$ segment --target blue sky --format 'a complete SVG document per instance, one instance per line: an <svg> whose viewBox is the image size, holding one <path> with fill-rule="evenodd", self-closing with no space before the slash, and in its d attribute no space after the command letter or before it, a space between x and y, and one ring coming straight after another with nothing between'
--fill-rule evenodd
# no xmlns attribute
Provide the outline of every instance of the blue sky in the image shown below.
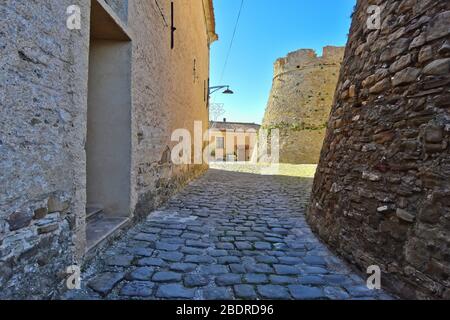
<svg viewBox="0 0 450 320"><path fill-rule="evenodd" d="M226 112L225 116L228 121L251 122L261 123L272 83L273 65L276 59L286 56L288 52L303 48L315 49L320 55L324 46L329 45L345 46L351 22L351 16L356 0L245 0L237 32L224 76L221 81L221 75L232 36L241 0L214 0L216 20L216 31L219 35L219 41L212 44L211 49L211 86L220 85L230 85L235 95L224 95L219 92L212 95L211 102L224 103Z"/></svg>

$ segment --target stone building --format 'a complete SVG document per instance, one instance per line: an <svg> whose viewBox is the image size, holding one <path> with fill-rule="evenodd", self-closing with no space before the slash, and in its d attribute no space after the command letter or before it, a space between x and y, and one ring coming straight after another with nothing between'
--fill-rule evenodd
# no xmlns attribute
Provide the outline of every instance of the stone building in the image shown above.
<svg viewBox="0 0 450 320"><path fill-rule="evenodd" d="M303 49L290 53L284 58L279 59L275 62L273 84L263 122L263 129L279 129L280 135L280 162L296 164L314 164L318 162L329 115L338 78L339 71L345 48L328 46L323 49L323 57L318 57L312 49Z"/></svg>
<svg viewBox="0 0 450 320"><path fill-rule="evenodd" d="M257 124L253 123L228 122L224 118L223 122L215 121L210 121L210 142L213 147L213 158L218 161L224 161L222 160L230 161L247 162L252 160L254 153L257 140L258 132L261 126Z"/></svg>
<svg viewBox="0 0 450 320"><path fill-rule="evenodd" d="M202 121L205 130L208 126L209 45L216 40L212 0L132 0L44 0L38 1L10 0L0 4L0 283L0 297L17 298L50 297L52 289L63 283L67 266L82 263L87 252L92 252L99 243L117 230L148 213L185 183L206 169L205 165L173 166L169 152L175 143L171 141L172 130L179 128L193 129L195 120ZM76 23L77 15L81 18L80 29Z"/></svg>
<svg viewBox="0 0 450 320"><path fill-rule="evenodd" d="M439 298L450 299L450 162L449 145L450 123L450 2L446 0L404 0L398 1L380 0L376 1L360 0L357 4L337 88L309 208L308 219L311 225L324 240L341 255L361 268L364 273L369 265L379 265L382 271L382 287L390 289L406 298ZM369 5L378 4L381 10L381 29L368 28Z"/></svg>

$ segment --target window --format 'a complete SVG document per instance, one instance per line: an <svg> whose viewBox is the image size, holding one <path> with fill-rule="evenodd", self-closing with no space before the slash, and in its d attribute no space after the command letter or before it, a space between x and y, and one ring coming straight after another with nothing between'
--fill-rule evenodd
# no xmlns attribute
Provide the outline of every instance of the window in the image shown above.
<svg viewBox="0 0 450 320"><path fill-rule="evenodd" d="M217 137L216 140L216 148L219 149L223 149L224 147L224 137Z"/></svg>

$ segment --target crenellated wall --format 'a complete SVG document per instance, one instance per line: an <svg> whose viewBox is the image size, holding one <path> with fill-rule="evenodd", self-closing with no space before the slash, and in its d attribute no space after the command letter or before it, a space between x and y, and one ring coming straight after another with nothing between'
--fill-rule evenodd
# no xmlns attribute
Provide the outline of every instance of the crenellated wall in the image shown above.
<svg viewBox="0 0 450 320"><path fill-rule="evenodd" d="M427 0L375 1L359 0L355 12L326 135L307 216L312 227L333 249L364 272L369 265L379 265L382 270L382 285L405 298L439 298L450 299L450 156L449 152L450 116L450 2L446 0ZM367 28L368 8L372 4L379 5L381 10L381 30L374 30Z"/></svg>
<svg viewBox="0 0 450 320"><path fill-rule="evenodd" d="M288 56L277 60L274 65L274 75L272 88L263 122L263 129L280 129L280 159L281 163L308 164L313 164L318 162L327 122L332 103L333 95L335 89L344 52L344 48L328 46L323 48L323 54L320 58L312 49L302 49L288 54Z"/></svg>

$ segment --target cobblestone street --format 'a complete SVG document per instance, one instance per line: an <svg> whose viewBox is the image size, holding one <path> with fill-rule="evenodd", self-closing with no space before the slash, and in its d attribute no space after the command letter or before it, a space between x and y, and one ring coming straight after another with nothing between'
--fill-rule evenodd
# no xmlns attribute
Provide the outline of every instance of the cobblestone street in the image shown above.
<svg viewBox="0 0 450 320"><path fill-rule="evenodd" d="M214 170L210 170L206 175L191 184L159 210L153 213L143 222L129 230L124 236L88 265L82 276L82 290L69 292L65 298L80 299L283 299L388 299L388 295L380 291L372 291L367 288L363 279L351 271L347 265L329 251L313 234L305 221L304 212L308 199L312 182L311 178L280 176L270 176Z"/></svg>

